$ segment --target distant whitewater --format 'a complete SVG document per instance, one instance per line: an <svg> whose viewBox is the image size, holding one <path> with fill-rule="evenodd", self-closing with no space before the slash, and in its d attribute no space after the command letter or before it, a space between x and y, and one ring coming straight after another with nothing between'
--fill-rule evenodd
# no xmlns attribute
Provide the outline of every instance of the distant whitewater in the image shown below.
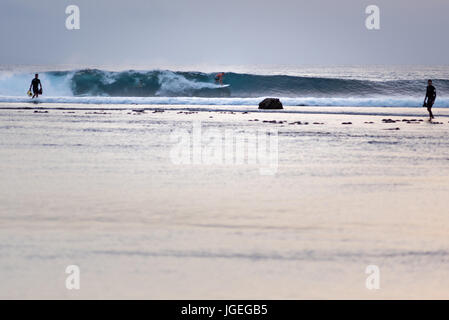
<svg viewBox="0 0 449 320"><path fill-rule="evenodd" d="M426 78L376 80L372 79L321 76L267 75L244 73L226 73L224 81L229 87L218 86L214 80L215 73L193 72L177 72L165 70L136 71L132 70L115 72L96 69L84 69L72 71L52 71L40 73L44 88L44 96L40 97L40 102L57 103L144 104L173 104L252 105L257 104L264 97L271 96L280 97L285 105L319 106L368 106L413 107L421 106L425 91ZM29 101L25 94L33 74L2 71L0 75L0 102L22 102ZM449 107L449 79L433 79L438 92L436 107Z"/></svg>

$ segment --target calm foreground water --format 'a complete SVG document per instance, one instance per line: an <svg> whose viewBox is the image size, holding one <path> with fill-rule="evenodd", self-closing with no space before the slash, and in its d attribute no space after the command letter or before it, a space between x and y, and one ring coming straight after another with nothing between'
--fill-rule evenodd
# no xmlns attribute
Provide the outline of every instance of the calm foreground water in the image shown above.
<svg viewBox="0 0 449 320"><path fill-rule="evenodd" d="M367 298L449 298L449 110L436 110L438 124L421 121L401 121L405 119L426 120L423 108L287 108L283 113L257 112L254 107L237 107L235 114L208 109L195 113L181 113L176 107L156 106L166 112L132 112L133 106L119 106L124 110L100 110L102 106L90 106L88 111L67 104L60 111L53 105L40 105L51 110L20 109L23 105L4 105L0 116L0 298ZM199 123L202 129L201 148L209 148L209 134L224 138L226 133L271 132L278 146L273 174L261 174L261 163L225 164L189 163L177 164L172 155L177 143L173 138L175 132L191 133ZM65 267L74 264L81 269L81 290L71 292L65 288ZM380 270L380 290L368 290L365 286L367 265L377 265ZM395 123L384 123L382 119L402 120ZM283 123L267 123L263 120L287 121ZM298 120L308 125L288 124Z"/></svg>

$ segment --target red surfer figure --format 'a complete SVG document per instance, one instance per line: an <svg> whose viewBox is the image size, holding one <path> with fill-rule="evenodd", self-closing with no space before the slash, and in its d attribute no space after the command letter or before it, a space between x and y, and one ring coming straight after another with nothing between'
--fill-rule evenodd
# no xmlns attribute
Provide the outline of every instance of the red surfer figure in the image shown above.
<svg viewBox="0 0 449 320"><path fill-rule="evenodd" d="M35 74L35 78L31 81L30 89L29 89L30 91L32 87L33 89L33 94L32 99L34 98L38 98L39 94L42 94L42 86L41 82L38 78L38 74ZM40 90L39 88L40 85Z"/></svg>
<svg viewBox="0 0 449 320"><path fill-rule="evenodd" d="M432 80L429 79L426 93L426 96L424 100L424 107L427 107L428 113L429 111L430 120L434 119L434 117L432 111L432 107L436 99L436 90L434 86L432 84Z"/></svg>
<svg viewBox="0 0 449 320"><path fill-rule="evenodd" d="M219 73L215 76L215 81L216 83L219 82L221 86L222 84L223 86L223 76L226 74L223 72Z"/></svg>

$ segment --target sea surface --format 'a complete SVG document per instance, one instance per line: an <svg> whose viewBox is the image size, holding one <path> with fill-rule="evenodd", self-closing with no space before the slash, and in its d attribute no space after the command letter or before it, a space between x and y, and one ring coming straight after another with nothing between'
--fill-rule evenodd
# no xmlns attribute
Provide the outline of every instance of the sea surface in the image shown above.
<svg viewBox="0 0 449 320"><path fill-rule="evenodd" d="M79 298L206 299L401 298L449 298L449 109L435 108L436 120L430 123L423 107L287 106L282 111L259 111L255 105L124 104L109 96L95 98L104 100L101 104L79 103L92 98L73 91L62 98L51 84L62 77L71 78L72 85L89 74L104 77L105 71L80 71L43 73L44 90L54 90L55 98L44 96L39 104L22 103L19 88L13 102L0 102L0 298L75 299ZM418 88L430 72L407 74L406 79L379 80L373 70L371 80L347 73L344 81L354 81L366 90L398 84ZM248 146L255 134L269 141L269 149L252 149L241 162L219 161L237 152L240 144L227 136L243 136ZM80 267L80 290L66 289L66 268L69 264ZM366 288L367 269L372 264L380 270L380 288ZM251 77L263 82L274 78L233 73L227 80ZM129 73L109 73L111 84L102 87L109 90L121 75L129 81ZM268 151L268 162L252 161L248 155ZM316 81L317 74L289 75L298 81ZM6 81L3 74L1 89L3 95ZM196 75L210 81L210 74ZM302 76L313 76L314 80L303 80ZM15 73L9 79L20 79ZM244 97L228 97L226 101Z"/></svg>
<svg viewBox="0 0 449 320"><path fill-rule="evenodd" d="M438 95L435 107L449 108L449 66L384 66L380 65L366 66L198 66L172 66L123 66L0 66L0 102L29 102L26 92L35 73L39 72L44 88L44 95L39 98L39 102L54 103L114 104L131 104L224 105L256 105L265 97L279 97L286 106L354 106L377 107L417 107L422 106L428 78L433 79ZM225 72L224 81L230 87L223 87L213 81L217 72Z"/></svg>
<svg viewBox="0 0 449 320"><path fill-rule="evenodd" d="M448 212L449 171L449 66L216 66L0 66L0 298L86 298L201 299L420 298L449 298L449 217ZM430 123L422 106L427 79L433 79L438 95L434 110L437 119ZM34 73L39 71L45 94L33 102L25 95ZM77 265L81 272L81 290L66 289L68 265ZM279 97L286 108L280 111L259 111L256 105L265 97ZM367 288L367 266L376 266L380 273L379 289ZM214 82L215 73L225 71L225 89Z"/></svg>

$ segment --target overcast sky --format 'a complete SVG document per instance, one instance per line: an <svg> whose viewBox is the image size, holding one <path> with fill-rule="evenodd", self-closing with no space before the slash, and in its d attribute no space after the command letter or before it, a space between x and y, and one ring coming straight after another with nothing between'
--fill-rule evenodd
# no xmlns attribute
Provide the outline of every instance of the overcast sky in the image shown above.
<svg viewBox="0 0 449 320"><path fill-rule="evenodd" d="M47 65L68 64L105 65L109 64L126 65L144 65L241 64L289 64L293 65L312 64L328 65L345 64L449 64L449 0L443 0L280 0L274 1L256 0L21 0L1 0L0 21L0 64L40 64ZM81 13L81 30L68 31L65 26L65 8L71 4L79 5ZM365 8L372 4L380 6L381 29L376 32L365 29Z"/></svg>

